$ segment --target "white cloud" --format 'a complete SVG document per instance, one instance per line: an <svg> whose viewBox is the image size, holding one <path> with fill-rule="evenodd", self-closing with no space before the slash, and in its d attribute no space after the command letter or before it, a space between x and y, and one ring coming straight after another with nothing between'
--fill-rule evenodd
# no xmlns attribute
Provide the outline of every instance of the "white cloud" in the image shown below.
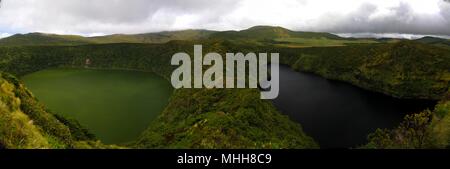
<svg viewBox="0 0 450 169"><path fill-rule="evenodd" d="M11 34L7 33L0 33L0 39L5 38L11 36Z"/></svg>
<svg viewBox="0 0 450 169"><path fill-rule="evenodd" d="M92 0L88 1L72 0L3 0L2 8L0 8L0 30L10 30L18 32L33 32L38 31L51 33L93 35L119 33L140 33L167 30L192 29L212 29L219 30L242 29L257 25L277 25L297 30L314 31L323 31L341 33L386 33L450 35L450 3L443 0L353 0L248 0L123 0Z"/></svg>
<svg viewBox="0 0 450 169"><path fill-rule="evenodd" d="M365 38L392 38L411 39L418 39L427 36L432 36L446 39L450 39L450 36L444 35L435 35L417 34L411 34L393 33L338 33L337 35L341 36L342 37L346 37Z"/></svg>

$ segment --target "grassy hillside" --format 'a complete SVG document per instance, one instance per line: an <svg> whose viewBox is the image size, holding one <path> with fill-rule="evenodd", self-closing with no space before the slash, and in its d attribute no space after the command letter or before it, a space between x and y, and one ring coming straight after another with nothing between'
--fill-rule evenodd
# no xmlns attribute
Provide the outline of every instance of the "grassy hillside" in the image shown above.
<svg viewBox="0 0 450 169"><path fill-rule="evenodd" d="M97 44L120 43L165 43L174 40L193 40L206 38L215 31L199 30L185 30L183 31L161 32L157 33L137 34L133 35L117 34L104 36L90 37L85 37L73 35L64 35L48 34L40 33L18 34L0 40L0 46L39 46L46 45L71 46L91 44Z"/></svg>
<svg viewBox="0 0 450 169"><path fill-rule="evenodd" d="M17 149L42 148L114 148L117 146L106 146L97 141L93 135L88 130L84 128L75 120L66 118L53 113L45 108L14 76L6 73L0 73L0 148Z"/></svg>
<svg viewBox="0 0 450 169"><path fill-rule="evenodd" d="M241 44L250 43L256 45L274 45L282 47L287 47L302 48L306 47L327 46L344 46L349 44L364 43L378 43L374 40L362 39L357 39L343 38L333 34L328 33L316 32L310 32L294 31L286 29L281 27L263 26L256 26L254 27L240 31L231 31L219 32L211 35L209 39L219 39L233 41L231 42Z"/></svg>
<svg viewBox="0 0 450 169"><path fill-rule="evenodd" d="M97 37L93 37L87 38L93 43L148 43L165 43L174 40L196 40L205 38L214 33L214 31L202 30L185 30L181 31L177 31L153 33L140 34L132 35L127 35L121 34L102 36Z"/></svg>
<svg viewBox="0 0 450 169"><path fill-rule="evenodd" d="M450 41L449 39L445 39L441 38L426 36L428 37L424 37L416 40L415 41L436 46L444 48L450 49Z"/></svg>
<svg viewBox="0 0 450 169"><path fill-rule="evenodd" d="M328 33L314 32L300 32L292 31L282 27L264 26L256 26L245 30L239 31L231 31L219 32L212 35L210 36L213 38L219 38L236 39L240 38L245 39L266 39L287 38L292 37L313 38L323 38L334 39L338 40L339 39L344 39L340 37L339 36Z"/></svg>
<svg viewBox="0 0 450 169"><path fill-rule="evenodd" d="M78 45L90 43L89 42L85 37L72 35L58 35L52 34L34 33L31 33L27 34L17 34L6 38L0 39L0 46L20 46L25 45L23 46L32 45Z"/></svg>
<svg viewBox="0 0 450 169"><path fill-rule="evenodd" d="M450 45L450 40L441 38L434 37L428 36L418 39L415 40L415 41L424 43L429 44L441 44Z"/></svg>
<svg viewBox="0 0 450 169"><path fill-rule="evenodd" d="M130 35L120 34L92 37L86 37L71 35L60 35L39 33L19 34L9 37L0 40L0 46L22 46L57 45L63 46L72 45L98 44L119 43L165 43L174 40L186 40L190 41L197 40L205 40L222 41L226 40L238 44L269 45L273 45L288 47L295 47L300 48L316 46L342 46L363 43L379 43L375 40L367 39L361 39L343 38L333 34L318 32L305 32L289 30L281 27L261 26L257 26L241 31L226 31L220 32L205 30L194 30L170 31L154 33L138 34Z"/></svg>
<svg viewBox="0 0 450 169"><path fill-rule="evenodd" d="M432 115L432 120L430 124L430 132L432 144L434 147L443 148L450 148L450 91L445 98L435 107L433 117Z"/></svg>
<svg viewBox="0 0 450 169"><path fill-rule="evenodd" d="M433 110L426 110L420 113L406 116L401 124L397 128L391 129L379 129L373 133L369 134L367 144L360 148L392 149L421 149L450 148L450 91L445 98L439 102Z"/></svg>
<svg viewBox="0 0 450 169"><path fill-rule="evenodd" d="M315 73L327 78L349 82L357 86L371 90L380 92L400 98L415 98L440 100L443 97L449 88L450 74L450 50L410 41L403 41L395 43L367 45L356 45L341 47L313 48L297 49L288 48L280 49L273 49L281 52L282 57L281 62L289 65L295 69Z"/></svg>

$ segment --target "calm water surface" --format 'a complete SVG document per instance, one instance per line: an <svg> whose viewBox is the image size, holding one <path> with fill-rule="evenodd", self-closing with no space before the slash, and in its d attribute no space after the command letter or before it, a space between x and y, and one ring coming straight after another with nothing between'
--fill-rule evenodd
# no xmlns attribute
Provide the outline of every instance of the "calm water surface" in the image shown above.
<svg viewBox="0 0 450 169"><path fill-rule="evenodd" d="M293 120L299 122L302 126L304 131L318 142L322 148L341 148L356 147L365 143L367 135L378 128L392 128L398 125L405 115L423 110L434 106L435 102L431 101L398 99L381 94L372 92L341 82L329 80L313 74L300 72L296 72L289 67L280 65L280 94L278 98L274 100L274 105L283 113L287 115Z"/></svg>

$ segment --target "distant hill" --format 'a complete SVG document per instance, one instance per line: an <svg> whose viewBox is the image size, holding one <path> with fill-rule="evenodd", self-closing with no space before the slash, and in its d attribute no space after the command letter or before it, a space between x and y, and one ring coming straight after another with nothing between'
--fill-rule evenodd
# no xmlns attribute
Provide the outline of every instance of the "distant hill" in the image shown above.
<svg viewBox="0 0 450 169"><path fill-rule="evenodd" d="M233 39L240 38L245 39L243 38L250 39L267 39L288 38L317 38L340 39L344 39L336 35L328 33L310 32L300 32L292 31L282 27L264 26L256 26L245 30L239 31L229 31L219 32L215 34L212 35L211 38L222 38Z"/></svg>
<svg viewBox="0 0 450 169"><path fill-rule="evenodd" d="M390 43L347 45L351 43L373 43L371 39L334 39L326 34L314 33L300 36L297 32L278 27L254 27L247 30L238 31L215 32L194 30L188 31L151 33L138 35L114 35L99 37L64 36L47 34L37 34L17 35L8 41L7 45L16 44L21 45L28 44L33 46L0 47L0 70L7 73L0 73L0 100L5 105L0 107L0 133L4 133L5 137L0 137L0 148L101 148L105 146L99 142L84 128L76 122L57 116L46 109L20 82L9 73L19 76L52 67L84 67L87 59L92 60L91 68L115 69L130 69L156 73L168 79L175 68L169 64L171 54L182 51L192 52L192 45L198 41L173 41L162 44L139 44L123 43L99 45L95 43L114 43L127 41L141 43L159 43L177 39L201 39L205 51L214 51L225 52L230 51L280 53L280 62L298 70L315 73L329 79L344 81L369 90L383 93L400 98L439 100L448 95L450 76L450 50L423 43L407 40ZM181 89L174 92L169 104L161 114L159 118L151 123L145 132L136 140L129 144L132 148L317 148L316 142L302 131L301 125L293 122L279 112L270 101L260 100L259 90L255 89L224 90L218 89ZM437 124L438 132L444 147L448 147L449 130L449 106L447 102L436 108L436 115L443 117ZM79 46L35 46L46 44L83 44L94 43ZM251 43L269 44L265 46L256 46ZM319 46L321 47L305 48L308 46Z"/></svg>
<svg viewBox="0 0 450 169"><path fill-rule="evenodd" d="M436 43L444 43L450 44L449 41L450 43L450 40L436 37L429 36L425 36L425 37L418 39L417 39L414 41L425 43L431 44Z"/></svg>
<svg viewBox="0 0 450 169"><path fill-rule="evenodd" d="M29 46L52 45L70 46L90 44L126 43L165 43L174 40L224 40L231 41L242 44L265 45L269 44L272 45L294 47L328 46L344 46L348 44L361 43L377 43L377 41L365 39L344 38L330 33L293 31L282 27L264 26L256 26L245 30L239 31L224 31L220 32L207 30L194 30L168 31L155 33L135 34L130 35L126 34L118 34L93 37L86 37L74 35L61 35L40 33L18 34L0 40L0 46Z"/></svg>
<svg viewBox="0 0 450 169"><path fill-rule="evenodd" d="M182 31L169 31L154 33L150 33L130 35L119 34L103 36L93 37L88 38L91 42L96 43L165 43L174 40L196 40L208 37L216 31L204 30L184 30Z"/></svg>
<svg viewBox="0 0 450 169"><path fill-rule="evenodd" d="M172 40L194 40L203 38L207 37L215 31L201 30L184 30L182 31L163 32L129 35L121 34L117 34L104 36L90 37L86 37L74 35L61 35L40 33L18 34L2 39L0 39L0 46L29 46L52 45L57 45L66 46L90 44L97 44L120 43L163 43L168 42Z"/></svg>
<svg viewBox="0 0 450 169"><path fill-rule="evenodd" d="M369 43L378 43L377 41L369 39L365 39L345 38L329 33L319 32L312 32L294 31L286 29L287 28L268 26L256 26L245 30L239 31L230 31L220 32L212 34L210 38L215 39L220 39L233 41L235 43L247 44L249 43L264 45L274 45L282 47L291 47L295 48L312 47L340 46L344 46L352 44Z"/></svg>
<svg viewBox="0 0 450 169"><path fill-rule="evenodd" d="M439 38L435 37L427 36L416 40L415 41L423 43L430 44L436 46L442 47L450 49L450 40L448 39Z"/></svg>
<svg viewBox="0 0 450 169"><path fill-rule="evenodd" d="M58 35L54 34L34 33L30 33L28 34L17 34L6 38L0 39L0 45L3 46L22 46L43 45L80 45L89 43L89 40L86 38L81 36L71 35Z"/></svg>

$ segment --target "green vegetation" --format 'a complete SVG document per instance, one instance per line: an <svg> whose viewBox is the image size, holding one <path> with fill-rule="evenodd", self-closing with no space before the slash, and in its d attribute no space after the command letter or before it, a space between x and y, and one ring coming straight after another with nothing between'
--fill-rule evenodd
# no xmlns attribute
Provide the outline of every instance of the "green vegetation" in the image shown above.
<svg viewBox="0 0 450 169"><path fill-rule="evenodd" d="M408 98L442 100L433 111L425 111L421 114L406 117L404 122L397 129L387 130L380 130L370 136L367 148L409 148L448 147L450 136L449 102L443 98L449 90L450 70L450 49L444 46L429 43L390 39L385 41L381 40L343 38L327 33L301 32L292 31L279 27L258 26L247 30L218 32L196 30L135 35L115 35L88 38L82 37L38 34L18 35L0 40L0 70L20 77L41 70L58 67L71 68L81 68L88 66L92 68L107 69L135 70L155 73L167 79L175 67L169 65L171 56L175 53L182 51L193 54L193 44L202 44L205 52L217 52L221 54L228 52L280 52L280 61L298 70L315 73L327 78L348 82L360 87L401 98ZM269 101L260 100L258 90L249 89L235 90L182 89L174 91L168 105L137 140L126 145L135 148L317 148L318 146L311 138L305 135L300 126L279 113ZM6 73L2 73L1 108L0 117L0 147L12 148L111 148L99 142L77 122L52 113L39 103L19 81ZM86 60L90 60L91 64L86 65Z"/></svg>
<svg viewBox="0 0 450 169"><path fill-rule="evenodd" d="M174 40L196 40L205 38L214 33L216 31L200 30L186 30L182 31L163 32L155 33L140 34L132 35L126 35L120 34L104 36L94 37L89 38L92 43L165 43Z"/></svg>
<svg viewBox="0 0 450 169"><path fill-rule="evenodd" d="M274 45L280 47L285 47L300 48L309 47L332 46L343 46L351 44L372 43L379 43L374 40L365 39L361 39L343 38L333 34L328 33L316 32L310 32L292 31L281 27L261 26L256 26L246 30L238 31L228 31L215 33L210 35L209 39L218 40L225 40L241 45L246 45L250 44L259 46L266 45Z"/></svg>
<svg viewBox="0 0 450 169"><path fill-rule="evenodd" d="M448 148L450 144L450 101L449 96L450 82L450 50L439 45L433 45L403 40L403 41L378 44L363 44L339 47L321 47L297 49L283 48L273 49L282 53L281 62L299 70L315 73L327 78L345 81L370 90L401 98L428 99L441 100L433 111L425 110L405 117L404 121L396 129L380 129L368 136L368 144L361 148Z"/></svg>
<svg viewBox="0 0 450 169"><path fill-rule="evenodd" d="M424 37L416 40L415 41L436 46L439 47L446 48L450 50L450 41L449 39L445 39L433 37L427 36L428 37Z"/></svg>
<svg viewBox="0 0 450 169"><path fill-rule="evenodd" d="M169 104L157 120L152 122L150 126L135 143L131 143L127 146L139 148L278 148L318 148L317 144L303 132L300 125L293 122L276 110L269 101L259 100L259 90L192 90L183 89L174 91L175 93L170 99ZM114 44L71 46L44 46L0 47L0 70L22 76L37 71L54 67L85 67L86 59L90 59L92 63L88 66L92 68L136 70L156 73L167 79L175 67L170 66L170 56L180 51L193 52L193 42L183 41L174 41L164 44ZM221 41L202 42L205 51L225 51L227 43ZM73 146L98 146L90 141L89 144L77 144Z"/></svg>
<svg viewBox="0 0 450 169"><path fill-rule="evenodd" d="M185 30L183 31L163 32L131 35L119 34L109 35L105 36L89 37L85 37L73 35L60 35L39 33L19 34L8 37L0 40L0 46L35 46L48 45L71 46L93 44L123 43L164 43L168 42L172 40L192 40L206 38L215 31L199 30Z"/></svg>
<svg viewBox="0 0 450 169"><path fill-rule="evenodd" d="M256 26L245 30L239 31L228 31L215 33L210 36L212 38L220 38L230 40L240 39L243 40L249 40L253 39L262 40L270 40L278 38L290 38L288 37L294 38L294 37L311 39L316 38L323 38L339 40L340 39L345 39L338 36L329 33L313 32L302 32L292 31L281 27L263 26Z"/></svg>
<svg viewBox="0 0 450 169"><path fill-rule="evenodd" d="M298 70L316 73L329 79L334 79L348 82L360 87L401 98L429 99L440 100L445 94L449 88L450 74L450 50L446 49L410 41L397 42L398 43L364 45L356 45L339 47L292 49L288 48L282 49L275 49L282 51L280 55L288 56L281 59L283 64L287 64Z"/></svg>
<svg viewBox="0 0 450 169"><path fill-rule="evenodd" d="M95 144L97 148L113 148L117 146L106 146L96 141L95 137L84 128L76 121L67 119L59 115L54 114L48 110L14 77L5 73L1 73L0 82L0 147L14 149L21 148L82 148L78 146L80 143L87 144ZM93 148L89 146L83 146L83 148Z"/></svg>
<svg viewBox="0 0 450 169"><path fill-rule="evenodd" d="M323 38L301 38L295 37L297 38L277 38L274 40L277 45L277 46L284 47L300 48L311 47L326 47L339 46L343 46L355 44L359 44L368 43L366 44L373 43L377 43L376 41L370 40L346 40L338 39L340 40L334 39L330 39L322 37Z"/></svg>
<svg viewBox="0 0 450 169"><path fill-rule="evenodd" d="M441 45L449 45L450 47L450 40L446 39L439 38L427 36L416 40L415 41L428 44Z"/></svg>
<svg viewBox="0 0 450 169"><path fill-rule="evenodd" d="M256 26L246 30L238 31L229 31L219 32L204 30L190 30L167 32L140 34L130 35L120 34L92 37L86 37L70 35L61 35L38 33L20 34L9 37L8 38L0 39L0 46L37 46L48 45L71 46L93 44L124 43L166 43L175 40L186 40L191 41L195 40L218 41L230 41L237 44L268 45L273 45L288 47L301 47L324 46L342 46L351 44L368 43L377 43L377 41L373 39L361 39L343 38L333 34L317 32L308 32L292 31L281 27L261 26Z"/></svg>
<svg viewBox="0 0 450 169"><path fill-rule="evenodd" d="M392 130L384 129L377 129L373 134L369 134L368 138L369 142L364 148L373 148L384 149L391 148L412 149L429 148L433 148L431 140L432 136L429 127L431 121L432 113L428 110L417 114L408 115L406 116L400 126Z"/></svg>
<svg viewBox="0 0 450 169"><path fill-rule="evenodd" d="M25 35L21 34L17 34L6 38L0 39L0 46L12 46L33 45L76 45L87 44L86 38L85 38L81 36L69 35L56 35L52 34L36 33L30 33Z"/></svg>
<svg viewBox="0 0 450 169"><path fill-rule="evenodd" d="M300 125L291 121L285 116L280 114L269 101L258 99L259 95L258 91L253 89L246 89L238 90L222 89L200 90L196 89L186 90L177 90L174 94L169 104L158 119L149 128L136 143L131 146L141 148L151 148L155 147L160 148L314 148L318 147L311 138L305 135L302 131Z"/></svg>
<svg viewBox="0 0 450 169"><path fill-rule="evenodd" d="M368 144L361 148L370 148L387 149L391 148L400 149L418 149L441 148L450 148L450 93L448 97L444 99L435 107L434 111L426 110L420 113L406 116L404 120L399 127L391 130L385 129L379 129L368 136Z"/></svg>

